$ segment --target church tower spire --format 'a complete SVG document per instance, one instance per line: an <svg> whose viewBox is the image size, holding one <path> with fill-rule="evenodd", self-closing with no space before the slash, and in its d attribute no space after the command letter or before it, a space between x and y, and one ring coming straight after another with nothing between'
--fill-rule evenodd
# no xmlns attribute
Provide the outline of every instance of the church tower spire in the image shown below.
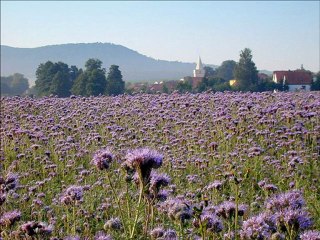
<svg viewBox="0 0 320 240"><path fill-rule="evenodd" d="M203 69L202 62L200 57L199 55L198 60L196 67L196 70L200 70Z"/></svg>
<svg viewBox="0 0 320 240"><path fill-rule="evenodd" d="M202 62L200 57L199 55L198 61L196 67L196 68L193 72L193 77L197 77L202 78L205 76L205 70L204 70Z"/></svg>

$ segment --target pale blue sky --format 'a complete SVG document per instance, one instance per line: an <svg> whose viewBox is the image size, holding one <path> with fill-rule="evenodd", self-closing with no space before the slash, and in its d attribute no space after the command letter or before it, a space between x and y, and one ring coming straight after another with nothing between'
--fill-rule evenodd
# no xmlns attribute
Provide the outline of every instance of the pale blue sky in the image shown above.
<svg viewBox="0 0 320 240"><path fill-rule="evenodd" d="M125 46L145 55L158 59L188 62L195 62L200 54L204 63L220 65L222 61L230 59L238 61L240 51L247 47L251 49L253 54L253 60L256 64L258 69L283 70L300 68L302 63L306 69L313 71L319 71L320 17L320 1L285 1L281 2L273 1L268 2L254 1L241 2L237 1L224 2L214 1L160 1L156 2L146 1L95 1L1 1L1 44L17 47L36 47L54 44L72 43L109 42Z"/></svg>

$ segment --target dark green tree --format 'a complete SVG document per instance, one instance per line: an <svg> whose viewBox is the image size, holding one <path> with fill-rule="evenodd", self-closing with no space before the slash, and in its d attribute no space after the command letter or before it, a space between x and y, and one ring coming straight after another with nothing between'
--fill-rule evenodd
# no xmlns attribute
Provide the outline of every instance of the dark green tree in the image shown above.
<svg viewBox="0 0 320 240"><path fill-rule="evenodd" d="M179 93L184 93L193 91L192 90L192 84L188 81L179 81L179 83L177 85L176 89L177 89Z"/></svg>
<svg viewBox="0 0 320 240"><path fill-rule="evenodd" d="M315 76L316 79L315 80L312 84L311 86L311 90L314 91L320 91L320 70Z"/></svg>
<svg viewBox="0 0 320 240"><path fill-rule="evenodd" d="M71 89L71 93L75 95L85 96L86 94L86 82L87 84L88 77L86 72L83 72L79 74L79 75L75 80Z"/></svg>
<svg viewBox="0 0 320 240"><path fill-rule="evenodd" d="M205 73L205 77L207 78L211 77L215 77L216 72L212 67L208 66L204 66Z"/></svg>
<svg viewBox="0 0 320 240"><path fill-rule="evenodd" d="M237 63L235 61L231 60L227 60L223 62L222 62L221 66L220 66L216 69L216 73L215 77L223 79L227 81L234 79L234 74L235 68Z"/></svg>
<svg viewBox="0 0 320 240"><path fill-rule="evenodd" d="M1 94L6 95L20 95L24 94L29 87L28 79L23 76L25 75L18 73L16 73L12 75L7 77L1 77Z"/></svg>
<svg viewBox="0 0 320 240"><path fill-rule="evenodd" d="M167 82L163 82L162 91L162 93L169 93L169 89L166 83Z"/></svg>
<svg viewBox="0 0 320 240"><path fill-rule="evenodd" d="M119 71L119 66L115 65L111 65L109 69L108 75L107 78L107 84L106 93L109 95L116 95L123 94L125 91L125 83L122 79L122 75L120 69Z"/></svg>
<svg viewBox="0 0 320 240"><path fill-rule="evenodd" d="M37 92L39 96L44 96L52 94L56 95L59 97L66 97L70 96L71 92L70 91L73 83L74 77L72 71L66 63L60 62L55 63L48 61L44 64L40 64L36 71L36 78L35 87ZM75 67L72 68L75 69Z"/></svg>
<svg viewBox="0 0 320 240"><path fill-rule="evenodd" d="M241 51L239 61L235 67L234 76L236 80L236 89L242 91L254 91L258 82L258 72L254 62L252 60L252 56L251 51L249 48L245 48L245 49Z"/></svg>
<svg viewBox="0 0 320 240"><path fill-rule="evenodd" d="M86 96L97 96L100 94L104 94L104 93L106 89L106 83L107 85L105 74L105 70L102 66L102 61L98 59L89 59L85 64L85 69L84 71L80 70L78 71L78 75L74 82L74 83L71 89L72 94Z"/></svg>

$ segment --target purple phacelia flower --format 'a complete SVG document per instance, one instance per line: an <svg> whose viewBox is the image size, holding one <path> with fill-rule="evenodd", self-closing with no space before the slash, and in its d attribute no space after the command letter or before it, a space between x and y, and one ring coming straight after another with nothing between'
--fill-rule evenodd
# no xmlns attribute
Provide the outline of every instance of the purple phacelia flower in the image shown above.
<svg viewBox="0 0 320 240"><path fill-rule="evenodd" d="M196 228L199 228L201 223L202 227L203 227L209 232L219 233L220 232L223 230L223 224L216 214L208 212L203 212L200 217L200 219L194 219L193 224ZM200 222L198 221L202 221Z"/></svg>
<svg viewBox="0 0 320 240"><path fill-rule="evenodd" d="M112 240L112 237L110 235L106 234L102 231L99 231L95 234L94 239L95 240Z"/></svg>
<svg viewBox="0 0 320 240"><path fill-rule="evenodd" d="M5 180L4 180L2 184L0 184L4 186L3 187L1 186L1 188L2 188L6 191L12 190L16 188L18 186L19 180L18 174L10 173L8 173Z"/></svg>
<svg viewBox="0 0 320 240"><path fill-rule="evenodd" d="M209 190L214 189L220 190L222 187L223 183L221 181L215 180L215 181L207 186L208 191Z"/></svg>
<svg viewBox="0 0 320 240"><path fill-rule="evenodd" d="M301 240L320 240L320 231L314 230L311 230L307 231L301 234L300 237Z"/></svg>
<svg viewBox="0 0 320 240"><path fill-rule="evenodd" d="M184 201L178 198L173 198L175 199L169 199L164 202L159 206L159 210L165 213L173 220L181 221L183 222L186 220L191 218L193 214L192 208L191 208L189 204L188 204Z"/></svg>
<svg viewBox="0 0 320 240"><path fill-rule="evenodd" d="M288 231L295 230L293 231L298 231L305 230L311 227L313 223L312 222L311 218L308 212L305 211L300 209L286 209L286 210L278 212L274 214L275 218L276 225L281 229L285 229ZM291 229L286 229L289 227Z"/></svg>
<svg viewBox="0 0 320 240"><path fill-rule="evenodd" d="M3 214L0 218L0 226L8 227L14 224L15 222L20 220L21 216L21 212L18 210L12 210L14 211L7 212Z"/></svg>
<svg viewBox="0 0 320 240"><path fill-rule="evenodd" d="M265 203L267 209L273 212L282 211L280 210L289 209L301 209L305 204L305 202L302 195L302 192L297 190L293 190L288 192L279 194L271 197L272 198L267 199Z"/></svg>
<svg viewBox="0 0 320 240"><path fill-rule="evenodd" d="M236 210L236 203L232 201L224 201L224 202L217 206L216 211L217 215L220 216L221 216L226 219L230 219L231 217L235 216ZM248 206L241 204L239 205L238 206L238 214L239 216L243 216Z"/></svg>
<svg viewBox="0 0 320 240"><path fill-rule="evenodd" d="M100 170L108 169L109 168L109 164L111 163L113 159L113 155L110 149L106 148L106 149L99 150L95 153L91 162L94 165Z"/></svg>
<svg viewBox="0 0 320 240"><path fill-rule="evenodd" d="M171 180L169 176L165 174L159 174L154 171L151 172L150 181L149 190L153 197L157 197L158 192L159 194L160 187L165 186L167 186L170 182Z"/></svg>
<svg viewBox="0 0 320 240"><path fill-rule="evenodd" d="M107 230L109 229L118 230L122 228L122 224L119 218L112 218L108 220L104 225L104 229Z"/></svg>
<svg viewBox="0 0 320 240"><path fill-rule="evenodd" d="M158 227L154 228L154 229L150 231L150 235L152 239L157 239L163 237L163 236L165 232L165 230L161 227Z"/></svg>
<svg viewBox="0 0 320 240"><path fill-rule="evenodd" d="M137 168L149 167L152 168L159 168L162 164L163 159L163 155L162 155L155 151L147 148L139 148L141 149L136 149L131 151L127 153L125 163L127 167L136 169Z"/></svg>
<svg viewBox="0 0 320 240"><path fill-rule="evenodd" d="M164 234L163 236L163 240L175 240L177 239L177 235L175 230L171 229L167 229Z"/></svg>
<svg viewBox="0 0 320 240"><path fill-rule="evenodd" d="M157 151L151 150L147 148L139 148L141 149L136 149L128 152L126 156L126 160L123 164L124 168L128 171L133 169L134 170L138 172L139 180L143 182L143 184L147 184L150 180L150 176L151 172L152 169L159 168L162 164L163 159L163 155L159 154ZM141 177L142 179L139 178Z"/></svg>
<svg viewBox="0 0 320 240"><path fill-rule="evenodd" d="M26 223L25 222L22 226L21 224L20 230L30 236L32 236L36 234L47 235L51 234L53 230L53 228L51 225L47 225L47 224L43 222L30 221Z"/></svg>
<svg viewBox="0 0 320 240"><path fill-rule="evenodd" d="M83 187L81 186L70 186L65 190L60 199L61 202L67 205L70 204L75 203L73 202L78 201L82 200L83 196Z"/></svg>
<svg viewBox="0 0 320 240"><path fill-rule="evenodd" d="M243 222L242 228L240 232L241 239L246 240L252 240L257 239L259 240L270 239L271 235L274 230L273 226L268 225L267 217L268 219L267 214L263 213L256 216L254 216Z"/></svg>

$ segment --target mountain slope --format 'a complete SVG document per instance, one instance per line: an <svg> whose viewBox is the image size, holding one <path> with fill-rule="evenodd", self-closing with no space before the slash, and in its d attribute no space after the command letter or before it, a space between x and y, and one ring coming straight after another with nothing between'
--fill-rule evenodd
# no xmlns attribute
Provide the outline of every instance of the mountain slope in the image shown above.
<svg viewBox="0 0 320 240"><path fill-rule="evenodd" d="M108 70L111 64L115 64L119 66L125 81L145 81L166 80L179 79L185 76L191 75L196 63L190 63L174 62L154 59L122 46L109 43L80 43L78 44L69 44L55 45L33 48L17 48L1 45L1 76L7 76L17 72L24 74L33 84L35 80L35 71L40 64L49 60L53 62L61 61L69 65L75 65L79 68L83 68L86 61L90 58L98 58L103 62L103 66Z"/></svg>

